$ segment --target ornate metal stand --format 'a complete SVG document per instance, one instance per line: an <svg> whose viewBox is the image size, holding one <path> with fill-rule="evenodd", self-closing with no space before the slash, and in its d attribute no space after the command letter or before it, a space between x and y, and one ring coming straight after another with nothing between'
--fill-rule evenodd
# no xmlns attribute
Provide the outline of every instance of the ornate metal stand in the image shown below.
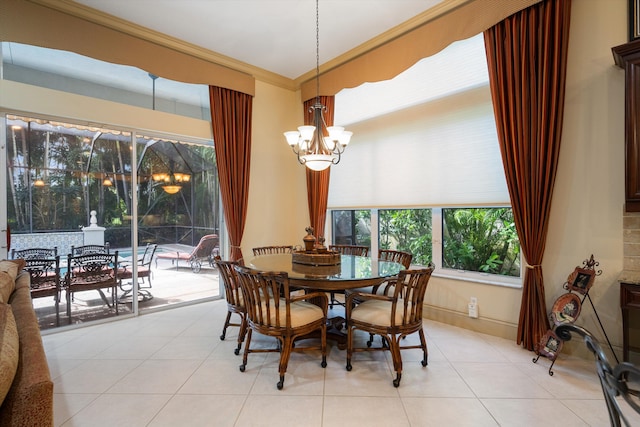
<svg viewBox="0 0 640 427"><path fill-rule="evenodd" d="M579 300L574 297L574 303L580 302L577 307L571 307L575 311L568 313L574 316L565 316L563 312L557 313L553 309L550 316L550 320L554 327L548 331L537 346L536 351L537 357L533 358L533 363L537 362L541 356L546 357L552 361L549 370L549 375L553 376L553 372L552 368L558 355L562 349L563 341L562 336L556 335L555 330L558 326L565 324L573 324L580 313L580 308L586 299L588 299L601 329L617 364L619 361L601 321L597 311L589 295L589 291L594 282L595 277L602 274L602 270L595 270L600 263L594 260L593 253L589 259L585 260L582 267L576 267L562 287L567 290L570 295L572 291L582 295L582 299ZM568 295L566 294L561 296L558 300Z"/></svg>

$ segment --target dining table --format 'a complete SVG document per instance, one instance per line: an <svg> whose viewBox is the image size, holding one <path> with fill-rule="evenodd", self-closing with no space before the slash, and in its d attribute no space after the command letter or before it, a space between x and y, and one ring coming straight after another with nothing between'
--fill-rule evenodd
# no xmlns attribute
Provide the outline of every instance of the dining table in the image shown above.
<svg viewBox="0 0 640 427"><path fill-rule="evenodd" d="M310 291L340 291L377 285L396 275L405 268L401 263L383 260L379 260L375 257L348 255L341 255L339 264L333 265L325 265L303 264L293 262L293 253L275 254L261 255L245 260L245 265L256 270L276 272L286 272L289 278L290 286ZM346 335L342 329L345 319L341 312L327 318L328 322L327 338L336 341L340 349L346 349Z"/></svg>

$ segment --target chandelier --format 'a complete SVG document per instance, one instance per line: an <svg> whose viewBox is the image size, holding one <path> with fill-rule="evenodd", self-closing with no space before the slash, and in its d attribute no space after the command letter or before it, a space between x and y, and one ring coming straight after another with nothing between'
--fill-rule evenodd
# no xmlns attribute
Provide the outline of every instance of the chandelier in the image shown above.
<svg viewBox="0 0 640 427"><path fill-rule="evenodd" d="M175 194L179 192L182 188L182 184L190 181L191 177L189 174L177 172L171 173L156 173L151 176L154 181L163 183L161 186L164 191L169 194Z"/></svg>
<svg viewBox="0 0 640 427"><path fill-rule="evenodd" d="M327 126L323 114L328 110L320 101L319 78L319 13L318 0L316 1L316 103L309 109L309 113L313 113L313 125L300 126L297 131L290 131L284 132L287 142L297 156L299 162L312 170L319 171L327 169L333 164L338 164L341 156L350 140L352 133L339 126Z"/></svg>

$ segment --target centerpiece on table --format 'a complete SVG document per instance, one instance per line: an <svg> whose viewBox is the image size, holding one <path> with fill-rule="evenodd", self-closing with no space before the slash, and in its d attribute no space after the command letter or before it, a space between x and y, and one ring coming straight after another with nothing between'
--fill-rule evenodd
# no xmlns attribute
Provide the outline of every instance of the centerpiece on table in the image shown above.
<svg viewBox="0 0 640 427"><path fill-rule="evenodd" d="M313 227L307 227L305 230L307 231L307 235L303 239L304 245L304 249L293 250L292 261L294 265L298 264L317 267L328 266L339 266L341 262L341 253L327 249L324 245L324 237L315 238Z"/></svg>

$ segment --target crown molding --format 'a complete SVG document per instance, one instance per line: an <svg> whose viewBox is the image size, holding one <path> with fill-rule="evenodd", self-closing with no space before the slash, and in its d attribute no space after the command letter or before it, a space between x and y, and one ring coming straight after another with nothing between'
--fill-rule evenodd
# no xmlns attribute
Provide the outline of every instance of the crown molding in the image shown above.
<svg viewBox="0 0 640 427"><path fill-rule="evenodd" d="M335 58L320 65L320 75L340 66L376 48L402 36L422 26L463 6L477 0L443 0L442 2L431 8L425 11L356 47ZM295 79L296 87L299 87L306 82L315 78L315 70L311 70Z"/></svg>
<svg viewBox="0 0 640 427"><path fill-rule="evenodd" d="M165 34L139 25L78 3L68 0L26 0L32 3L58 11L98 25L172 49L206 61L238 71L252 76L256 79L290 90L295 90L299 87L294 80L221 54L192 44Z"/></svg>
<svg viewBox="0 0 640 427"><path fill-rule="evenodd" d="M103 12L70 0L27 0L27 1L115 30L201 59L222 66L253 76L255 79L290 90L298 90L303 83L315 78L315 68L295 79L290 79L286 77L184 41ZM437 18L475 0L445 0L437 5L356 47L345 53L321 65L320 70L321 74L348 62Z"/></svg>

